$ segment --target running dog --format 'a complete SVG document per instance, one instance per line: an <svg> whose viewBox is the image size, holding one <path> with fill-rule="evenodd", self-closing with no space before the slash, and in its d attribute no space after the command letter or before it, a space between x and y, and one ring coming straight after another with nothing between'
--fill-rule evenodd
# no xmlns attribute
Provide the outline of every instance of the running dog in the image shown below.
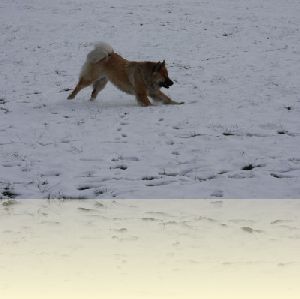
<svg viewBox="0 0 300 299"><path fill-rule="evenodd" d="M163 93L160 89L163 87L168 88L175 83L169 78L167 69L165 64L165 60L162 62L155 62L145 61L143 62L129 61L125 59L118 54L114 52L113 48L108 44L101 42L96 44L94 49L87 55L87 59L82 67L78 83L68 97L69 100L74 99L79 91L88 86L93 85L93 89L90 100L94 101L101 90L103 90L106 85L109 81L119 89L124 92L135 96L137 101L140 106L151 106L152 104L148 97L152 98L154 101L161 102L164 104L183 104L183 102L176 102Z"/></svg>

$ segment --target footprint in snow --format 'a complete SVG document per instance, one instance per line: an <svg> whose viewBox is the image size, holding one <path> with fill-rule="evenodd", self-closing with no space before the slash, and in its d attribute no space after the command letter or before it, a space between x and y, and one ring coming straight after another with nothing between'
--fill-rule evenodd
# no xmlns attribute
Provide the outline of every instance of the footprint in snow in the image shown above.
<svg viewBox="0 0 300 299"><path fill-rule="evenodd" d="M152 217L145 217L141 218L142 221L151 222L155 222L160 221L162 220Z"/></svg>
<svg viewBox="0 0 300 299"><path fill-rule="evenodd" d="M291 220L287 220L277 219L273 221L269 224L279 224L293 222Z"/></svg>
<svg viewBox="0 0 300 299"><path fill-rule="evenodd" d="M176 156L181 154L177 151L173 151L172 153L171 151L171 154Z"/></svg>
<svg viewBox="0 0 300 299"><path fill-rule="evenodd" d="M122 164L123 165L119 165L112 167L109 168L111 169L116 169L127 170L128 167L126 165Z"/></svg>
<svg viewBox="0 0 300 299"><path fill-rule="evenodd" d="M270 175L274 177L279 179L288 178L293 178L294 176L287 175L274 173L270 173Z"/></svg>
<svg viewBox="0 0 300 299"><path fill-rule="evenodd" d="M20 167L21 165L21 163L17 162L5 162L1 165L4 167Z"/></svg>
<svg viewBox="0 0 300 299"><path fill-rule="evenodd" d="M162 177L158 176L145 176L140 179L142 180L147 180L151 181L152 180L159 179Z"/></svg>
<svg viewBox="0 0 300 299"><path fill-rule="evenodd" d="M253 170L255 168L264 167L267 165L263 164L259 164L255 165L250 163L251 164L248 164L241 168L241 170Z"/></svg>
<svg viewBox="0 0 300 299"><path fill-rule="evenodd" d="M124 119L128 114L129 113L125 112L124 113L120 115L120 118Z"/></svg>
<svg viewBox="0 0 300 299"><path fill-rule="evenodd" d="M52 170L48 171L47 171L40 175L43 177L46 176L52 177L50 176L56 176L56 177L61 175L58 171Z"/></svg>
<svg viewBox="0 0 300 299"><path fill-rule="evenodd" d="M79 191L81 191L88 190L94 188L94 186L84 185L80 186L76 189Z"/></svg>
<svg viewBox="0 0 300 299"><path fill-rule="evenodd" d="M168 185L172 183L176 182L178 181L172 180L174 181L169 181L155 182L146 184L146 186L152 187L159 186Z"/></svg>
<svg viewBox="0 0 300 299"><path fill-rule="evenodd" d="M114 162L119 161L135 161L135 162L139 161L139 158L135 156L119 156L115 158L113 158L110 160Z"/></svg>
<svg viewBox="0 0 300 299"><path fill-rule="evenodd" d="M99 196L104 194L108 192L108 190L106 189L96 189L94 192L95 196ZM101 203L97 203L99 207L102 206L102 207L105 206Z"/></svg>
<svg viewBox="0 0 300 299"><path fill-rule="evenodd" d="M241 228L244 232L251 233L261 233L264 231L260 230L254 229L250 227L241 227Z"/></svg>
<svg viewBox="0 0 300 299"><path fill-rule="evenodd" d="M215 197L223 197L223 191L219 190L214 191L213 194L212 192L210 196Z"/></svg>

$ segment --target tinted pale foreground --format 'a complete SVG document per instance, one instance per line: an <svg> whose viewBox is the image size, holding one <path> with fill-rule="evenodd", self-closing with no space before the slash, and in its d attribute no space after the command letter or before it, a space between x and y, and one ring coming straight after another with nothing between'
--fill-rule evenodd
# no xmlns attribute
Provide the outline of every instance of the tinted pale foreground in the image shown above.
<svg viewBox="0 0 300 299"><path fill-rule="evenodd" d="M164 200L142 201L132 200L99 202L94 200L62 202L53 200L24 202L9 205L1 204L0 215L0 297L7 299L89 298L172 299L226 298L235 299L261 298L266 299L297 299L300 295L299 275L300 271L300 222L299 217L300 201L233 200L223 201L189 200Z"/></svg>
<svg viewBox="0 0 300 299"><path fill-rule="evenodd" d="M159 0L146 1L134 0L53 0L49 1L29 0L1 0L0 9L0 91L0 197L14 196L22 198L113 198L197 198L201 197L250 198L296 198L300 196L300 101L300 65L300 0L238 0L181 1ZM176 83L165 92L174 100L186 102L180 106L157 106L144 109L137 106L134 97L122 93L110 85L101 92L95 102L89 103L91 89L82 91L73 102L67 101L68 89L73 87L86 56L98 39L110 43L116 51L129 60L166 61L170 78Z"/></svg>

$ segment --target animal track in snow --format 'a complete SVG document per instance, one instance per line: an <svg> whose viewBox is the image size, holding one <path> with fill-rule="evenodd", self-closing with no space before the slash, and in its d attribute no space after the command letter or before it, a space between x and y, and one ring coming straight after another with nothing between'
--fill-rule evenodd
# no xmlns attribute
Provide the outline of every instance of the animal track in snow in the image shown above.
<svg viewBox="0 0 300 299"><path fill-rule="evenodd" d="M116 161L135 161L135 162L139 161L139 158L134 156L118 156L117 158L113 158L111 161L115 162Z"/></svg>
<svg viewBox="0 0 300 299"><path fill-rule="evenodd" d="M4 98L0 98L0 105L3 105L7 103L7 102Z"/></svg>
<svg viewBox="0 0 300 299"><path fill-rule="evenodd" d="M162 177L160 176L144 176L143 175L142 180L147 180L151 181L152 180L159 179Z"/></svg>
<svg viewBox="0 0 300 299"><path fill-rule="evenodd" d="M177 181L173 180L171 181L167 181L155 182L146 184L146 186L152 187L157 186L159 186L168 185Z"/></svg>
<svg viewBox="0 0 300 299"><path fill-rule="evenodd" d="M176 155L176 156L181 154L177 151L172 151L171 153L172 155Z"/></svg>
<svg viewBox="0 0 300 299"><path fill-rule="evenodd" d="M201 182L204 181L206 181L214 179L218 176L215 175L211 175L206 177L202 176L203 177L199 176L196 176L195 179Z"/></svg>
<svg viewBox="0 0 300 299"><path fill-rule="evenodd" d="M214 191L213 194L212 192L210 196L215 197L223 197L223 191L219 190Z"/></svg>
<svg viewBox="0 0 300 299"><path fill-rule="evenodd" d="M264 231L260 230L254 229L250 227L241 227L242 230L248 233L261 233Z"/></svg>
<svg viewBox="0 0 300 299"><path fill-rule="evenodd" d="M110 167L110 169L116 169L127 170L128 167L126 165L122 164L123 165L117 165L113 167Z"/></svg>
<svg viewBox="0 0 300 299"><path fill-rule="evenodd" d="M250 164L246 165L240 169L243 170L253 170L255 168L263 167L266 165L264 164L259 164L255 165L250 163Z"/></svg>
<svg viewBox="0 0 300 299"><path fill-rule="evenodd" d="M42 177L46 176L50 176L48 177L53 176L59 176L61 175L60 172L54 170L51 170L47 171L41 174Z"/></svg>
<svg viewBox="0 0 300 299"><path fill-rule="evenodd" d="M20 167L21 165L21 163L17 162L5 162L1 165L4 167Z"/></svg>
<svg viewBox="0 0 300 299"><path fill-rule="evenodd" d="M293 176L281 174L275 173L270 173L270 175L276 178L282 179L285 178L293 178Z"/></svg>
<svg viewBox="0 0 300 299"><path fill-rule="evenodd" d="M96 187L88 185L87 185L83 185L79 187L78 186L77 190L82 191L92 189Z"/></svg>
<svg viewBox="0 0 300 299"><path fill-rule="evenodd" d="M103 188L105 189L98 189L94 191L95 196L99 196L104 194L108 192L107 189ZM99 205L100 205L100 203L98 203ZM102 205L103 207L103 204L101 204Z"/></svg>
<svg viewBox="0 0 300 299"><path fill-rule="evenodd" d="M174 177L179 175L179 173L177 172L170 172L162 171L164 172L159 172L159 175L166 176L170 176Z"/></svg>
<svg viewBox="0 0 300 299"><path fill-rule="evenodd" d="M0 199L3 196L5 198L13 199L19 195L19 194L15 192L13 188L9 185L5 186L7 187L4 187L2 191L0 191Z"/></svg>
<svg viewBox="0 0 300 299"><path fill-rule="evenodd" d="M287 220L277 219L273 221L269 224L273 224L271 225L276 224L289 223L293 221L289 220Z"/></svg>

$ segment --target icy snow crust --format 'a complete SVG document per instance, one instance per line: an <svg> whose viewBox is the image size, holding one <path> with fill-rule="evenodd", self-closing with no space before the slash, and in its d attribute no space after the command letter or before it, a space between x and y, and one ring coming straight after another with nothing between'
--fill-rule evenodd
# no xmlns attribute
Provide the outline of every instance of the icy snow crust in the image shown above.
<svg viewBox="0 0 300 299"><path fill-rule="evenodd" d="M1 45L0 60L0 197L43 198L196 198L201 197L250 198L294 198L300 196L300 117L300 66L300 2L296 0L253 0L167 1L163 0L143 1L132 0L122 1L66 1L2 0L0 6ZM176 100L185 101L185 105L169 106L138 107L134 98L121 92L110 85L99 95L96 102L89 102L90 89L83 90L74 101L67 101L68 89L73 88L76 83L80 69L88 53L96 41L104 41L110 44L116 52L131 60L167 61L170 77L176 84L166 93Z"/></svg>

